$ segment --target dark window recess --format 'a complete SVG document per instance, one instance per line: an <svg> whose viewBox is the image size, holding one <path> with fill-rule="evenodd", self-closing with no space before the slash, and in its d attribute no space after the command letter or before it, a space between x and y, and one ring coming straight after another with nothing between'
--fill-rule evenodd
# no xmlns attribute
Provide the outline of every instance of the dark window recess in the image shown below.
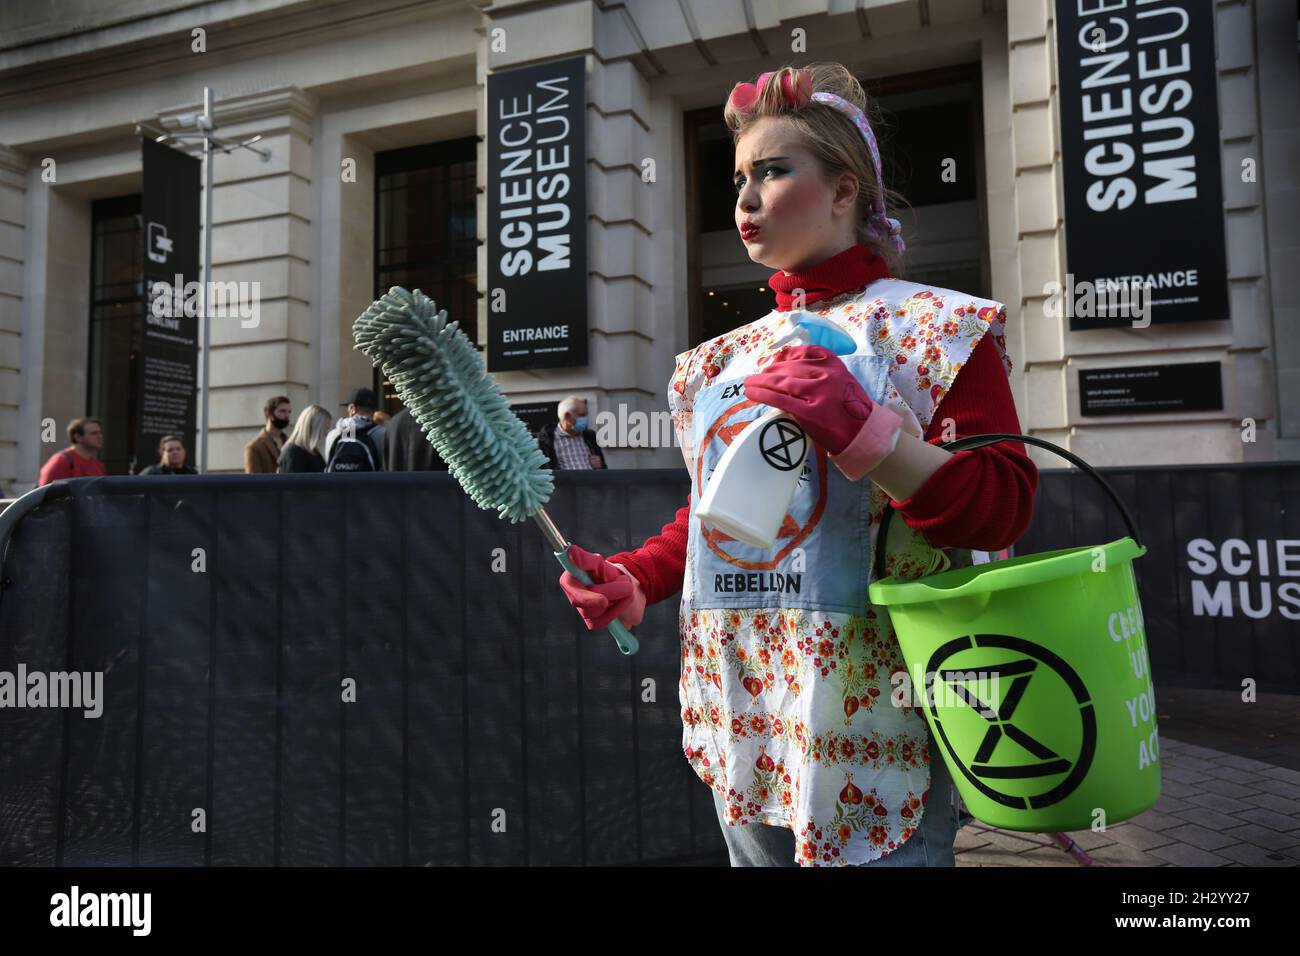
<svg viewBox="0 0 1300 956"><path fill-rule="evenodd" d="M703 308L703 328L701 341L706 341L764 316L775 307L775 294L765 285L754 283L741 286L733 286L706 290L702 298Z"/></svg>
<svg viewBox="0 0 1300 956"><path fill-rule="evenodd" d="M737 193L734 186L735 156L730 133L721 117L721 107L716 121L701 124L697 131L696 148L697 174L697 212L700 232L710 232L736 229L734 216L737 199Z"/></svg>
<svg viewBox="0 0 1300 956"><path fill-rule="evenodd" d="M977 199L974 117L971 101L959 101L899 109L892 112L885 110L882 128L876 131L881 149L886 183L902 195L912 207ZM944 178L945 162L952 159L948 181Z"/></svg>
<svg viewBox="0 0 1300 956"><path fill-rule="evenodd" d="M375 155L375 297L381 295L394 285L423 291L477 343L476 137L383 152ZM374 385L384 410L394 414L403 407L393 388L376 368Z"/></svg>
<svg viewBox="0 0 1300 956"><path fill-rule="evenodd" d="M100 455L108 474L125 474L131 472L142 450L134 448L139 412L137 406L139 361L143 340L144 295L143 280L143 246L140 194L93 201L87 393L84 414L100 419L105 439Z"/></svg>

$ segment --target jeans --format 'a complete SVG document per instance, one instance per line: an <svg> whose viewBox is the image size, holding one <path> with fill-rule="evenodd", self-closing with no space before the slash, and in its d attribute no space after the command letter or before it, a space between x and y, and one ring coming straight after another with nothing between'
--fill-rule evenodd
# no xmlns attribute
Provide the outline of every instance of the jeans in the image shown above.
<svg viewBox="0 0 1300 956"><path fill-rule="evenodd" d="M950 776L934 740L931 735L931 789L920 826L899 848L876 860L856 865L881 867L898 866L955 867L953 847L957 830L957 808ZM724 798L712 791L720 826L727 845L732 866L795 866L795 833L788 828L755 823L728 826L725 821L726 808Z"/></svg>

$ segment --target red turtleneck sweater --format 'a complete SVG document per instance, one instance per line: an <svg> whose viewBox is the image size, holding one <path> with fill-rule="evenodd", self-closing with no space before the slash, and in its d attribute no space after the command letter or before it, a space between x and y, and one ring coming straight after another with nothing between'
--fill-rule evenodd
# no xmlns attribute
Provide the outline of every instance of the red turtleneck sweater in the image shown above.
<svg viewBox="0 0 1300 956"><path fill-rule="evenodd" d="M1017 541L1029 524L1039 475L1021 443L1003 443L976 450L955 453L909 500L891 502L908 525L920 531L933 546L999 550ZM987 334L973 351L938 407L925 437L928 442L941 445L944 420L953 420L957 437L983 433L1021 433L1008 381L995 345ZM805 289L805 305L861 289L889 273L882 260L864 245L856 245L801 273L775 273L768 284L776 293L778 311L789 311L793 306L792 291ZM690 511L688 503L662 531L635 550L609 556L609 560L621 563L640 581L649 604L664 600L681 590L684 575Z"/></svg>

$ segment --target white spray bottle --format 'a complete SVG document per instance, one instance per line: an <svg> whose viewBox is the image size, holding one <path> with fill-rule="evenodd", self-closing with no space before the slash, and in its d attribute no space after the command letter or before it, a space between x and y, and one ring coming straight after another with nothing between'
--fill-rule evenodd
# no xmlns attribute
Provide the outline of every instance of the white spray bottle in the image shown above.
<svg viewBox="0 0 1300 956"><path fill-rule="evenodd" d="M749 424L724 451L704 489L696 513L705 524L754 547L771 548L795 493L811 443L800 425L783 409L773 409ZM806 313L793 313L793 329L776 338L770 347L775 349L788 344L818 344L841 356L856 352L856 342L829 319Z"/></svg>

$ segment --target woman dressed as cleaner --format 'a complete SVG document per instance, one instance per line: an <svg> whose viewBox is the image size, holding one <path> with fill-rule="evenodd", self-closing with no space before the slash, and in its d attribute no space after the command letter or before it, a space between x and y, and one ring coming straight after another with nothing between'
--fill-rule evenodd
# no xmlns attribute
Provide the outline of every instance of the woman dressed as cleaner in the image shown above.
<svg viewBox="0 0 1300 956"><path fill-rule="evenodd" d="M996 550L1012 544L1028 526L1038 474L1019 443L951 454L938 444L967 434L1020 432L1008 381L1004 304L972 295L895 279L904 249L897 221L889 217L866 94L844 65L832 63L780 69L734 87L724 112L735 143L736 224L751 259L771 268L777 307L767 315L679 354L667 397L693 491L674 521L639 548L607 558L573 547L570 554L595 582L586 587L566 572L560 584L591 629L602 629L616 617L635 627L647 606L680 591L682 746L691 765L711 790L733 865L952 865L955 830L951 782L913 694L887 612L868 603L868 582L889 575L913 577L969 562L969 549ZM693 511L726 445L772 407L788 412L813 441L803 473L774 545L760 549L705 526ZM854 351L790 343L795 321L814 316L852 337ZM888 532L886 568L871 568L877 530L887 507L900 513Z"/></svg>

